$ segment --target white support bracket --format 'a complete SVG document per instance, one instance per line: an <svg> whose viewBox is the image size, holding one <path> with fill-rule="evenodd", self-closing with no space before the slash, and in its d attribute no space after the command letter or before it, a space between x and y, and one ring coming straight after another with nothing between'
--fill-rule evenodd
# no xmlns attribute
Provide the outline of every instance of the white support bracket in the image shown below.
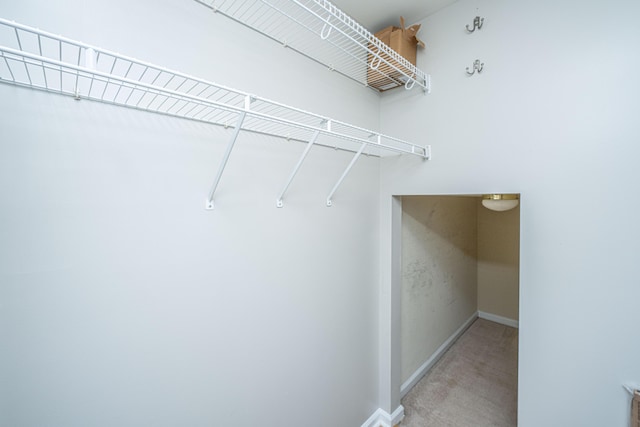
<svg viewBox="0 0 640 427"><path fill-rule="evenodd" d="M332 206L332 200L333 196L356 162L364 150L367 145L368 144L364 143L362 145L351 161L342 175L331 191L327 198L326 204L328 208Z"/></svg>
<svg viewBox="0 0 640 427"><path fill-rule="evenodd" d="M89 70L96 70L96 52L93 48L89 47L84 49L85 58L85 62L84 66ZM74 96L74 100L80 100L81 96L79 88L79 76L80 74L78 70L75 75ZM78 58L78 67L80 64L80 58Z"/></svg>
<svg viewBox="0 0 640 427"><path fill-rule="evenodd" d="M316 141L319 135L320 131L315 131L311 139L293 170L285 186L279 195L277 201L276 205L279 209L283 207L283 198L285 194L296 175L309 152L312 147Z"/></svg>
<svg viewBox="0 0 640 427"><path fill-rule="evenodd" d="M209 193L206 203L206 209L210 210L214 209L214 204L213 199L217 188L233 148L243 124L244 120L246 116L246 111L240 114L231 138L214 181L214 183Z"/></svg>

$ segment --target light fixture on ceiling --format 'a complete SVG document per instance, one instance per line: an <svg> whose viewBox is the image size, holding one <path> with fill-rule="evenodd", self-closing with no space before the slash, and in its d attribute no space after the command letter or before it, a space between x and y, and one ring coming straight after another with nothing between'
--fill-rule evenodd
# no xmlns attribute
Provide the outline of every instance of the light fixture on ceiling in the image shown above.
<svg viewBox="0 0 640 427"><path fill-rule="evenodd" d="M498 211L504 211L512 209L519 205L519 196L516 194L486 194L482 196L482 202L483 206L491 210Z"/></svg>

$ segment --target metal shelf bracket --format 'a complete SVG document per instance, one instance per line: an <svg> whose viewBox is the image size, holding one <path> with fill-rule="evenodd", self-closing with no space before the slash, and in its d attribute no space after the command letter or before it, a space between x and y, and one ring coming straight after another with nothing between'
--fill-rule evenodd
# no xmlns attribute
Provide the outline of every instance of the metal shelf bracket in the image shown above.
<svg viewBox="0 0 640 427"><path fill-rule="evenodd" d="M335 193L346 177L360 156L363 152L367 144L363 144L354 156L349 164L337 182L334 186L327 198L326 203L327 207L331 207L333 204L332 199Z"/></svg>
<svg viewBox="0 0 640 427"><path fill-rule="evenodd" d="M285 194L296 175L302 165L310 150L315 143L319 135L319 131L316 131L307 145L303 153L298 161L289 177L289 178L283 189L280 193L277 200L276 205L279 209L283 207L283 198Z"/></svg>
<svg viewBox="0 0 640 427"><path fill-rule="evenodd" d="M223 173L240 131L242 129L242 125L246 116L246 112L242 112L238 117L238 121L237 122L222 160L213 184L206 202L206 209L210 210L214 209L214 204L213 199Z"/></svg>

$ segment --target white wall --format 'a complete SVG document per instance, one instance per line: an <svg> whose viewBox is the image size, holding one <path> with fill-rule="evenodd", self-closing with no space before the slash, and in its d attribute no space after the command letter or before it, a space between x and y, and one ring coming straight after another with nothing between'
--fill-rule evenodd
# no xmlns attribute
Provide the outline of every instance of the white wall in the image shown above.
<svg viewBox="0 0 640 427"><path fill-rule="evenodd" d="M640 230L636 225L638 172L635 163L640 124L636 119L639 103L638 2L623 0L608 2L525 2L461 0L423 22L423 36L429 47L419 61L434 76L431 96L395 91L383 98L383 132L433 144L435 159L395 158L382 162L380 236L375 235L378 163L373 159L360 160L329 211L321 202L350 156L318 150L300 174L285 210L273 209L273 200L302 149L299 145L245 138L237 148L223 181L215 213L201 208L226 141L224 132L199 125L56 97L1 85L0 312L0 424L96 425L225 423L235 425L359 425L379 406L393 412L399 403L399 286L392 235L398 215L397 194L477 194L488 190L522 193L519 425L626 425L628 402L620 383L640 380L639 344L630 337L640 292L635 279ZM2 16L374 129L378 119L376 95L228 23L190 1L131 2L33 1L3 3ZM468 79L463 72L477 57L486 63L483 74ZM463 31L477 13L485 17L485 28L470 36ZM378 254L381 262L381 289L376 289ZM282 71L282 63L307 72Z"/></svg>
<svg viewBox="0 0 640 427"><path fill-rule="evenodd" d="M516 321L518 320L519 298L519 252L520 210L519 206L511 210L500 212L493 211L483 207L480 200L477 200L477 219L478 242L477 251L477 278L478 310L482 312L495 315Z"/></svg>
<svg viewBox="0 0 640 427"><path fill-rule="evenodd" d="M380 382L382 404L393 409L399 404L398 348L391 338L399 332L396 317L399 304L395 289L400 285L387 257L395 246L392 235L395 206L391 195L426 194L479 194L487 191L521 193L519 426L628 426L629 399L621 383L640 380L640 342L632 337L640 291L637 281L640 228L637 224L639 172L636 164L640 134L639 108L640 28L636 22L640 12L640 2L620 0L611 2L551 1L461 0L422 22L427 49L418 63L432 73L433 92L429 97L400 91L385 96L381 112L383 131L403 138L417 138L433 145L433 160L425 163L413 158L385 159L381 165L381 233L382 274ZM469 36L463 29L477 14L485 17L484 29ZM485 62L483 74L468 78L463 72L477 58Z"/></svg>
<svg viewBox="0 0 640 427"><path fill-rule="evenodd" d="M203 125L0 84L0 343L0 426L164 425L299 426L360 426L378 407L377 371L378 237L378 159L361 158L335 196L333 208L325 208L325 197L350 160L352 154L314 148L293 185L282 210L274 202L305 145L241 133L216 196L216 211L205 211L204 202L231 131ZM377 95L188 1L34 1L4 3L1 16L67 36L366 127L378 126ZM300 72L285 71L289 64Z"/></svg>
<svg viewBox="0 0 640 427"><path fill-rule="evenodd" d="M470 197L418 197L402 197L402 286L401 309L401 371L402 383L406 382L436 351L447 340L477 311L478 288L477 283L477 199Z"/></svg>

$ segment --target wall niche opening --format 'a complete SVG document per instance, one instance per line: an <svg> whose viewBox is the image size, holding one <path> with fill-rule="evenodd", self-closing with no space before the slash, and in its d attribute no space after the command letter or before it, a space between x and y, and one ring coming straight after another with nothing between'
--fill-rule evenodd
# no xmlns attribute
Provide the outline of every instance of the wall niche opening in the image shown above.
<svg viewBox="0 0 640 427"><path fill-rule="evenodd" d="M483 195L425 195L398 197L402 204L400 270L400 365L402 403L408 417L415 415L432 417L469 416L460 412L483 413L490 425L515 425L517 418L517 375L519 308L520 233L520 203L508 210L494 211L483 206ZM482 408L473 408L479 402L484 402ZM437 424L437 419L426 418Z"/></svg>

